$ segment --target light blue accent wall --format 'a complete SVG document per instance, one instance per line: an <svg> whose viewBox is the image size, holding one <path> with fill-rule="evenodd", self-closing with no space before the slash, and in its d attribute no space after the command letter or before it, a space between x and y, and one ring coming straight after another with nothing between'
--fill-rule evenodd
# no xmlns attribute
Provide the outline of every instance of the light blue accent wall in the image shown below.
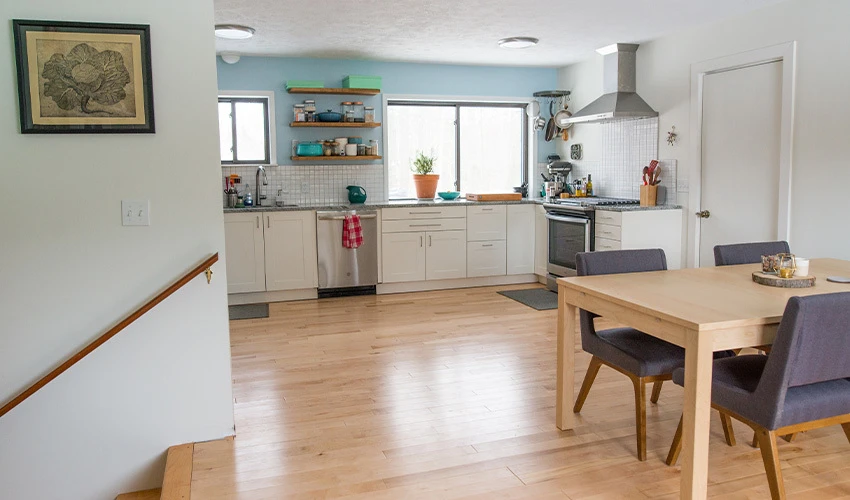
<svg viewBox="0 0 850 500"><path fill-rule="evenodd" d="M322 80L326 87L341 87L343 78L348 75L373 75L382 77L382 93L392 94L503 97L530 97L536 91L556 88L558 80L557 70L553 68L500 67L445 65L348 60L265 57L242 57L238 63L230 65L217 58L219 90L258 90L275 92L277 152L277 164L290 164L291 140L306 141L319 140L342 136L362 136L367 144L369 139L377 139L383 154L382 129L293 129L288 125L292 120L292 107L306 98L315 98L318 110L332 109L338 111L342 100L362 100L366 106L375 106L376 120L383 122L381 114L382 96L359 96L347 98L343 96L290 95L285 90L286 80ZM555 142L544 142L542 132L538 132L538 161L545 161L547 155L555 153Z"/></svg>

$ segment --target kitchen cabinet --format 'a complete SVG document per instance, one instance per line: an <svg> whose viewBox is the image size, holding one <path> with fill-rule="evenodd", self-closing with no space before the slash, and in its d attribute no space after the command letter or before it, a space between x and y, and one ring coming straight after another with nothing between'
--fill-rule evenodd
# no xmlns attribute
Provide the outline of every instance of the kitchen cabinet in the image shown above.
<svg viewBox="0 0 850 500"><path fill-rule="evenodd" d="M467 277L502 276L506 275L506 242L503 240L485 241L475 241L467 243Z"/></svg>
<svg viewBox="0 0 850 500"><path fill-rule="evenodd" d="M548 232L548 222L545 216L546 212L545 208L539 205L534 207L534 231L535 235L534 240L534 273L540 276L547 276L548 252L548 243L549 237Z"/></svg>
<svg viewBox="0 0 850 500"><path fill-rule="evenodd" d="M422 232L401 232L399 233L388 233L382 234L382 275L384 283L418 281L426 280L426 257L425 240L426 234Z"/></svg>
<svg viewBox="0 0 850 500"><path fill-rule="evenodd" d="M316 213L312 211L288 211L284 212L267 212L263 214L264 230L266 291L274 291L313 288L318 287L317 263Z"/></svg>
<svg viewBox="0 0 850 500"><path fill-rule="evenodd" d="M239 293L264 291L266 286L264 237L262 221L262 214L241 213L225 214L224 220L225 236L225 252L228 293Z"/></svg>
<svg viewBox="0 0 850 500"><path fill-rule="evenodd" d="M506 224L506 275L525 274L531 274L535 272L535 239L536 221L535 206L528 204L518 204L514 205L507 205Z"/></svg>
<svg viewBox="0 0 850 500"><path fill-rule="evenodd" d="M425 234L427 240L426 253L426 280L433 280L463 278L467 276L466 231L462 230L454 230L452 231L430 231Z"/></svg>
<svg viewBox="0 0 850 500"><path fill-rule="evenodd" d="M486 205L482 206L471 206L467 207L467 241L484 241L505 240L506 236L506 205Z"/></svg>
<svg viewBox="0 0 850 500"><path fill-rule="evenodd" d="M623 212L596 210L594 251L602 251L626 249L660 248L664 250L669 269L679 269L681 265L682 209L659 209L657 210L639 210Z"/></svg>

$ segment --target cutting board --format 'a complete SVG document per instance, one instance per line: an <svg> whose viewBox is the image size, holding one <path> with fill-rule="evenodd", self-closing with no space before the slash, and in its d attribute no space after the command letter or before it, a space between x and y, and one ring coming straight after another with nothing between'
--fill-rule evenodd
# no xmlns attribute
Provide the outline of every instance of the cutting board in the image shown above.
<svg viewBox="0 0 850 500"><path fill-rule="evenodd" d="M523 198L521 193L501 193L479 194L466 193L466 199L470 201L519 201Z"/></svg>

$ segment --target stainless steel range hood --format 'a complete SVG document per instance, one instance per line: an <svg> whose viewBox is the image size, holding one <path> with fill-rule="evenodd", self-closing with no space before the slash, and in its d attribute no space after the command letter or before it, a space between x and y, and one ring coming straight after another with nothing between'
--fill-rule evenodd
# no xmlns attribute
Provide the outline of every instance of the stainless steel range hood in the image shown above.
<svg viewBox="0 0 850 500"><path fill-rule="evenodd" d="M587 122L603 122L658 117L658 112L652 109L636 92L636 51L639 44L615 44L596 51L604 55L603 86L603 95L568 118L556 124L562 128L568 124Z"/></svg>

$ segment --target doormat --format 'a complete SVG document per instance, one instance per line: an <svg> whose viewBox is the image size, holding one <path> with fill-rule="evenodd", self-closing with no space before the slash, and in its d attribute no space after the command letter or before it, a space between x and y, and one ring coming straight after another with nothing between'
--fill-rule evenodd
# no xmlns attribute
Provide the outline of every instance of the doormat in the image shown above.
<svg viewBox="0 0 850 500"><path fill-rule="evenodd" d="M500 294L537 310L546 310L557 309L558 305L558 294L547 289L527 289L525 290L519 290L505 291L497 292Z"/></svg>
<svg viewBox="0 0 850 500"><path fill-rule="evenodd" d="M269 306L266 302L261 304L236 305L228 307L230 320L256 319L261 318L269 318Z"/></svg>

